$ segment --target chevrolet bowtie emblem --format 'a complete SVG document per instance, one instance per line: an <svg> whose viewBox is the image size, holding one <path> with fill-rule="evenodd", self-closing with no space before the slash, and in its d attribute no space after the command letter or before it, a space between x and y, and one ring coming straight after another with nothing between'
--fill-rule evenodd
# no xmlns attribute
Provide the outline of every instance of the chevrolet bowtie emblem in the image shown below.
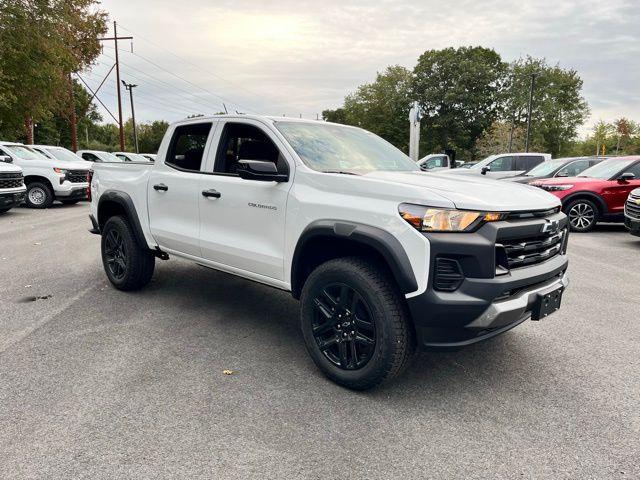
<svg viewBox="0 0 640 480"><path fill-rule="evenodd" d="M636 204L640 205L640 198L636 198L635 201Z"/></svg>

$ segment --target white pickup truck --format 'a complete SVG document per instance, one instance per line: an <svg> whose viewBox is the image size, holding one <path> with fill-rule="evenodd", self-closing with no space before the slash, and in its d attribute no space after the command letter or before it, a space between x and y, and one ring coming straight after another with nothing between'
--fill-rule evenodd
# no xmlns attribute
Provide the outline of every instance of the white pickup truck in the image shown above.
<svg viewBox="0 0 640 480"><path fill-rule="evenodd" d="M152 279L156 257L165 260L172 255L290 292L300 303L301 330L309 353L322 372L335 382L353 389L369 389L401 372L417 347L459 347L499 335L529 318L541 319L557 310L567 282L567 220L556 197L535 187L491 180L483 177L423 173L407 156L382 139L362 129L322 122L244 115L229 115L185 120L171 125L163 140L155 163L95 163L91 186L91 232L101 234L102 261L109 281L120 290L140 289Z"/></svg>
<svg viewBox="0 0 640 480"><path fill-rule="evenodd" d="M41 209L50 207L55 199L65 204L74 204L87 197L88 183L88 175L90 164L79 158L61 160L54 156L49 156L36 150L31 146L10 142L0 142L0 155L8 156L14 164L22 168L24 179L27 189L25 202L28 207Z"/></svg>
<svg viewBox="0 0 640 480"><path fill-rule="evenodd" d="M11 160L9 156L0 154L0 214L4 214L12 208L24 202L26 189L21 168L10 163Z"/></svg>

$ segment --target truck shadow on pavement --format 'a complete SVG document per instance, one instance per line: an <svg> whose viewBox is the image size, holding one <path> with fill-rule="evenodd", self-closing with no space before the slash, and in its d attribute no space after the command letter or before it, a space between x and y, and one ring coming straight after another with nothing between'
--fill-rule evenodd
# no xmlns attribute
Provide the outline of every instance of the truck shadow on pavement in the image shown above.
<svg viewBox="0 0 640 480"><path fill-rule="evenodd" d="M548 374L542 362L531 361L531 355L544 356L544 347L523 339L520 331L526 323L499 337L455 351L418 353L413 363L401 377L373 391L364 393L350 392L326 380L313 364L306 351L299 326L299 303L288 293L231 275L179 261L172 260L170 266L159 264L153 282L142 292L156 308L161 308L162 314L179 321L181 334L202 337L212 356L242 351L229 362L237 361L237 368L266 368L263 364L246 365L246 355L267 364L269 370L290 372L294 388L327 388L345 392L349 395L365 395L383 399L411 395L420 403L426 400L425 395L441 394L443 403L451 395L477 393L490 395L507 385L543 383ZM294 384L303 381L304 386Z"/></svg>

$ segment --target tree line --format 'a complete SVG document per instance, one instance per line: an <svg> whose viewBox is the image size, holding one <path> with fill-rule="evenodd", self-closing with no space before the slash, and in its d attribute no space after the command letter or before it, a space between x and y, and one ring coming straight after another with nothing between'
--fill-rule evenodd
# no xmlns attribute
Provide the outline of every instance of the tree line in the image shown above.
<svg viewBox="0 0 640 480"><path fill-rule="evenodd" d="M512 151L523 150L524 136L532 77L534 77L530 149L547 152L556 156L569 154L575 150L577 131L589 116L589 107L582 95L583 81L575 70L562 68L558 65L550 65L543 59L527 57L508 63L493 49L481 47L463 47L424 51L412 70L398 65L388 67L372 82L359 86L354 93L346 96L342 107L323 111L323 119L363 127L378 134L404 151L408 152L408 115L411 102L417 101L422 112L420 151L424 153L439 152L445 149L455 149L459 157L474 159L488 152L504 151L511 145Z"/></svg>

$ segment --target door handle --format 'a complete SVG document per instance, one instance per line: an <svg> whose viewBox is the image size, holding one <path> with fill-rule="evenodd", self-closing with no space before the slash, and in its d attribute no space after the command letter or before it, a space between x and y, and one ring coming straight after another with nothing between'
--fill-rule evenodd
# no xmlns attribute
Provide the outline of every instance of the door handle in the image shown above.
<svg viewBox="0 0 640 480"><path fill-rule="evenodd" d="M168 190L168 186L162 183L161 183L153 186L154 190L159 191L166 191Z"/></svg>
<svg viewBox="0 0 640 480"><path fill-rule="evenodd" d="M210 190L206 190L202 191L202 195L205 197L210 198L219 198L221 197L221 193L214 189L208 189Z"/></svg>

